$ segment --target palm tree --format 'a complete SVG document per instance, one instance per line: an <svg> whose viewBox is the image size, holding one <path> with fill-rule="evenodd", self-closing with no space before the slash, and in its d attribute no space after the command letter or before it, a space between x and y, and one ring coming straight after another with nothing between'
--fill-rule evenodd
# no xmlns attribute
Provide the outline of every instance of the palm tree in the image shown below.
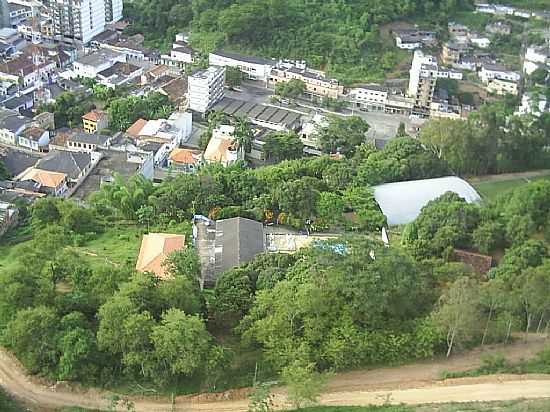
<svg viewBox="0 0 550 412"><path fill-rule="evenodd" d="M238 148L241 154L244 159L244 153L250 152L253 138L253 133L251 129L247 120L243 117L236 117L234 125L235 125L235 139Z"/></svg>

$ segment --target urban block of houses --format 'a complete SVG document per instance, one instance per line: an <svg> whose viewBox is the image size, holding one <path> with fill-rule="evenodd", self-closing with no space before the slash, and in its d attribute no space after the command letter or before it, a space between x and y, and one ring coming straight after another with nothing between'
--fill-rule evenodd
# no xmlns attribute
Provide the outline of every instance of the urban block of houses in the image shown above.
<svg viewBox="0 0 550 412"><path fill-rule="evenodd" d="M191 134L192 130L192 114L188 112L175 112L167 119L160 119L147 121L143 119L139 119L127 129L126 134L133 139L137 145L141 149L154 152L154 162L156 166L164 166L168 156L173 149L179 146L187 140Z"/></svg>
<svg viewBox="0 0 550 412"><path fill-rule="evenodd" d="M42 152L47 151L50 139L50 134L48 130L42 128L36 127L28 127L21 132L18 137L18 142L19 146L32 150Z"/></svg>
<svg viewBox="0 0 550 412"><path fill-rule="evenodd" d="M395 30L393 33L396 42L396 46L401 49L412 50L420 48L424 45L426 46L430 46L434 45L437 41L436 32L432 31L415 29L406 29L402 30Z"/></svg>
<svg viewBox="0 0 550 412"><path fill-rule="evenodd" d="M170 154L168 160L168 166L175 170L187 173L194 173L198 168L201 164L203 160L203 152L199 150L188 149L184 148L174 148Z"/></svg>
<svg viewBox="0 0 550 412"><path fill-rule="evenodd" d="M207 113L214 105L222 99L224 95L225 75L225 67L211 66L206 69L199 70L195 72L188 77L188 101L190 110L203 114Z"/></svg>
<svg viewBox="0 0 550 412"><path fill-rule="evenodd" d="M109 117L107 112L95 109L87 113L82 116L83 126L84 131L91 134L96 133L100 131L108 128L109 122Z"/></svg>
<svg viewBox="0 0 550 412"><path fill-rule="evenodd" d="M152 273L161 280L170 279L171 277L164 264L171 253L181 250L185 248L185 236L177 234L157 233L150 233L143 236L136 265L136 270L140 272L148 272Z"/></svg>
<svg viewBox="0 0 550 412"><path fill-rule="evenodd" d="M33 53L32 50L24 50L21 54L8 60L0 60L0 79L14 82L25 88L34 86L38 81L48 83L52 81L56 67L56 63L47 56L40 54Z"/></svg>
<svg viewBox="0 0 550 412"><path fill-rule="evenodd" d="M257 57L238 54L221 50L217 50L209 54L209 64L213 66L236 67L240 69L240 70L247 79L268 82L272 68L275 66L276 62L273 60Z"/></svg>
<svg viewBox="0 0 550 412"><path fill-rule="evenodd" d="M99 73L112 67L118 62L121 63L126 63L126 55L109 49L100 49L80 58L73 63L73 71L76 76L88 78L96 78Z"/></svg>
<svg viewBox="0 0 550 412"><path fill-rule="evenodd" d="M219 163L225 166L239 160L244 160L243 151L238 149L234 134L235 132L235 127L230 125L222 125L212 131L212 136L204 152L203 158L205 162L215 163Z"/></svg>
<svg viewBox="0 0 550 412"><path fill-rule="evenodd" d="M305 93L313 96L328 97L336 99L344 93L344 86L336 79L328 78L324 72L307 68L306 63L302 61L279 61L275 67L271 71L268 83L270 87L274 87L278 84L288 82L294 79L303 81L305 85Z"/></svg>
<svg viewBox="0 0 550 412"><path fill-rule="evenodd" d="M87 133L77 132L69 136L65 144L67 149L72 151L90 153L94 153L101 149L108 149L112 138L112 136L95 133Z"/></svg>

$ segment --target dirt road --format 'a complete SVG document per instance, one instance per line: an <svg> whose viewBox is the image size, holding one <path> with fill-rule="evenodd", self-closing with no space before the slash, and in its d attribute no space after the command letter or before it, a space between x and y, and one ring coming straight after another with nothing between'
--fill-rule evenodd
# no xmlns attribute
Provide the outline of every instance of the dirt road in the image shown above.
<svg viewBox="0 0 550 412"><path fill-rule="evenodd" d="M439 381L442 371L455 371L468 369L478 366L481 351L477 350L450 359L429 361L391 368L386 368L337 374L330 381L325 392L320 399L320 403L326 405L355 405L380 404L388 401L407 404L434 403L457 401L484 401L550 397L550 375L530 375L526 376L504 375ZM60 386L55 388L27 375L17 360L5 350L0 349L0 385L15 397L23 401L34 412L68 406L79 406L88 408L107 409L107 393L95 390L79 391L71 390ZM141 398L132 397L137 412L199 411L226 412L247 411L248 400L244 397L246 391L230 391L223 394L178 397L173 408L168 399ZM530 357L542 349L545 343L544 339L536 337L525 344L520 342L507 346L486 348L486 351L499 352L512 361ZM280 409L286 406L284 389L277 389L275 396L275 403Z"/></svg>

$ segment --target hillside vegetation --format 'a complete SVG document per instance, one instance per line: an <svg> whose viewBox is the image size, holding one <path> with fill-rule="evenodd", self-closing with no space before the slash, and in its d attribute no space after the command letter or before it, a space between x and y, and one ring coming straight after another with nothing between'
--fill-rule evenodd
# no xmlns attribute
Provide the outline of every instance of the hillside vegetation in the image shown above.
<svg viewBox="0 0 550 412"><path fill-rule="evenodd" d="M148 40L165 47L172 41L175 33L183 30L191 32L191 44L206 53L220 46L270 58L305 59L310 65L326 69L342 80L351 81L384 78L384 72L394 67L399 59L399 54L392 44L382 40L380 32L381 25L398 19L429 15L433 23L444 22L452 12L471 8L472 0L433 0L429 1L411 0L354 0L350 1L336 0L182 0L137 0L125 4L125 14L136 23L132 31L144 33Z"/></svg>

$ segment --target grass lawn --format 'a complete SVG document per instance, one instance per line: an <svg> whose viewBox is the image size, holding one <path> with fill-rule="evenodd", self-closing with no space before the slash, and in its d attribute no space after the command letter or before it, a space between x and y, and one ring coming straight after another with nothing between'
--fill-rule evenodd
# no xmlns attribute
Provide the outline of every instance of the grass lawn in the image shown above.
<svg viewBox="0 0 550 412"><path fill-rule="evenodd" d="M550 179L550 176L539 176L541 177L528 178L530 179L523 178L501 181L490 181L484 182L472 183L472 185L484 199L490 200L494 200L500 195L509 192L530 182L543 179L548 180Z"/></svg>
<svg viewBox="0 0 550 412"><path fill-rule="evenodd" d="M81 246L72 248L85 258L92 266L97 265L113 265L117 266L127 264L134 265L138 255L142 236L142 229L131 225L109 227L95 238L86 242Z"/></svg>

